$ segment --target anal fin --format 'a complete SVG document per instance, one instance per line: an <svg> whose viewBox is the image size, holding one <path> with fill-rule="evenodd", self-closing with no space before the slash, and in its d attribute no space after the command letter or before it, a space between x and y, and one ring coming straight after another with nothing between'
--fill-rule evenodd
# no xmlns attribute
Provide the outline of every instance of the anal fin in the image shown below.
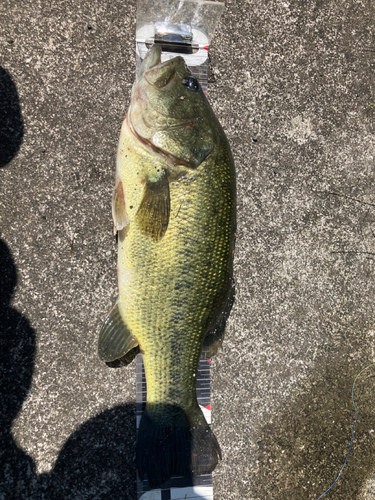
<svg viewBox="0 0 375 500"><path fill-rule="evenodd" d="M121 358L124 358L127 353L138 346L138 342L132 335L121 315L119 309L119 304L117 301L110 312L101 328L99 335L98 348L98 355L101 360L107 362L112 362Z"/></svg>

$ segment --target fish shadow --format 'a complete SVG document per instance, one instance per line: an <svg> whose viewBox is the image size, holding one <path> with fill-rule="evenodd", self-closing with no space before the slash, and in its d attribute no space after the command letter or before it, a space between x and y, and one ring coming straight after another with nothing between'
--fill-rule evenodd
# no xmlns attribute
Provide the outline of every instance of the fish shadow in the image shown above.
<svg viewBox="0 0 375 500"><path fill-rule="evenodd" d="M110 498L114 500L127 499L131 500L136 499L136 472L135 465L136 427L135 404L132 403L118 406L105 411L84 423L70 436L61 451L53 470L49 473L37 475L34 461L29 455L19 448L11 433L11 426L29 393L33 374L36 335L28 320L19 312L9 305L17 282L17 273L11 253L6 243L0 239L0 440L0 498L5 500L22 499L48 500L61 499L93 499Z"/></svg>
<svg viewBox="0 0 375 500"><path fill-rule="evenodd" d="M23 121L19 104L17 89L8 72L0 66L0 168L4 167L17 153L23 141L24 130Z"/></svg>

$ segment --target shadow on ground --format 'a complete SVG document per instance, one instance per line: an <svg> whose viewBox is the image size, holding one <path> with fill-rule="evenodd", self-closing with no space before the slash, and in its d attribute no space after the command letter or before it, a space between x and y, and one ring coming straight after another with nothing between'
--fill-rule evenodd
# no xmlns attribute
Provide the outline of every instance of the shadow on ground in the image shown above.
<svg viewBox="0 0 375 500"><path fill-rule="evenodd" d="M11 430L12 423L21 409L28 396L32 380L36 343L34 330L27 319L10 305L17 283L17 272L11 252L6 243L0 238L0 456L0 500L21 499L26 500L30 499L47 500L59 499L108 498L115 500L136 498L135 442L135 404L122 405L108 410L84 423L68 440L61 451L53 470L48 474L37 475L33 459L20 448L13 438ZM6 70L0 67L0 168L4 167L17 153L22 143L23 135L23 124L16 87Z"/></svg>
<svg viewBox="0 0 375 500"><path fill-rule="evenodd" d="M7 71L0 66L0 168L4 167L17 153L22 143L23 137L23 121L20 109L18 95L16 87Z"/></svg>
<svg viewBox="0 0 375 500"><path fill-rule="evenodd" d="M35 349L35 333L26 318L9 305L17 280L17 273L9 250L4 241L0 240L0 409L0 484L4 499L13 498L15 494L22 491L26 498L30 494L28 480L34 473L34 465L32 459L18 448L10 432L13 419L17 416L27 395L31 384Z"/></svg>
<svg viewBox="0 0 375 500"><path fill-rule="evenodd" d="M54 499L94 499L109 498L118 500L126 498L130 500L136 498L135 440L135 405L127 404L110 409L85 423L71 436L62 449L52 473L39 475L36 491L37 498Z"/></svg>
<svg viewBox="0 0 375 500"><path fill-rule="evenodd" d="M10 250L3 240L0 240L0 424L0 498L6 500L18 498L39 500L68 499L110 498L115 500L136 498L135 442L135 404L123 405L107 410L83 424L68 440L61 451L54 468L49 474L36 475L33 459L19 448L12 436L11 426L28 395L32 379L35 349L35 332L23 315L9 305L17 282L17 273Z"/></svg>
<svg viewBox="0 0 375 500"><path fill-rule="evenodd" d="M302 498L307 499L318 499L334 481L344 463L350 443L355 415L351 399L351 388L356 375L366 366L371 364L371 359L349 363L340 356L335 358L303 387L297 397L287 403L281 412L269 421L261 430L258 443L258 468L251 479L253 498L282 500ZM363 499L363 488L374 472L375 437L374 396L375 367L373 366L363 373L356 382L354 395L358 413L358 419L354 441L348 461L338 482L324 498L346 500Z"/></svg>

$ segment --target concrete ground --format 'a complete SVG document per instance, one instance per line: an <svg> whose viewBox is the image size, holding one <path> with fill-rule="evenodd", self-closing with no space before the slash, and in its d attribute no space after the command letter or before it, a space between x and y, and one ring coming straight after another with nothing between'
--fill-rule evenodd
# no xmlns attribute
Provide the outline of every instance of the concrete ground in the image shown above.
<svg viewBox="0 0 375 500"><path fill-rule="evenodd" d="M227 134L235 157L238 179L238 225L235 271L237 295L223 349L212 363L213 427L224 456L214 474L215 500L317 499L335 479L345 459L355 418L350 391L356 374L375 361L375 238L374 35L375 3L371 0L242 0L229 0L212 45L209 99ZM116 295L116 246L112 231L110 202L113 184L116 143L128 103L135 68L134 49L136 1L72 0L3 0L0 4L0 344L1 401L0 499L135 499L135 363L116 371L99 362L96 352L98 330ZM352 451L341 478L325 499L375 499L375 367L370 367L356 382L355 395L359 418Z"/></svg>

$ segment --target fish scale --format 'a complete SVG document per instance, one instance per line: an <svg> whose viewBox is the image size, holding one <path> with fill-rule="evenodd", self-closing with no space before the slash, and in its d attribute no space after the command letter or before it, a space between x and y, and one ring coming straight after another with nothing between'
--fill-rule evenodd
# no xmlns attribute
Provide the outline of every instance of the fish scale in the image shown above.
<svg viewBox="0 0 375 500"><path fill-rule="evenodd" d="M165 402L183 405L182 397L186 399L187 391L189 402L195 390L194 375L201 348L202 334L207 328L207 323L216 307L217 289L225 286L228 272L224 267L220 274L214 266L206 267L205 261L210 260L220 262L228 256L230 231L230 223L223 230L217 222L223 220L222 215L224 208L218 212L218 219L210 218L208 231L202 229L201 210L194 201L201 198L206 199L213 192L209 185L211 176L207 174L206 189L191 189L190 197L186 199L186 185L189 181L179 182L176 188L170 183L172 207L170 211L173 215L173 200L176 200L176 208L181 199L185 205L180 208L179 216L170 220L168 230L163 240L152 248L146 238L140 236L138 231L129 233L124 242L119 248L119 267L136 267L138 260L142 262L141 276L126 293L133 299L120 302L120 310L131 330L138 333L137 339L142 350L146 373L148 396L148 401L157 401L170 390L168 383L174 387L175 399L165 398ZM170 351L175 353L174 360L165 357L163 346L170 344ZM177 279L181 292L176 297L174 290ZM194 339L184 336L184 332L196 332ZM155 324L158 330L164 332L162 337L155 335ZM178 364L184 359L188 361L187 366ZM179 316L176 326L174 319L175 315ZM171 280L172 271L176 279ZM230 221L230 207L227 216ZM223 205L228 201L223 197ZM181 374L183 368L186 374ZM211 168L208 162L207 169Z"/></svg>

